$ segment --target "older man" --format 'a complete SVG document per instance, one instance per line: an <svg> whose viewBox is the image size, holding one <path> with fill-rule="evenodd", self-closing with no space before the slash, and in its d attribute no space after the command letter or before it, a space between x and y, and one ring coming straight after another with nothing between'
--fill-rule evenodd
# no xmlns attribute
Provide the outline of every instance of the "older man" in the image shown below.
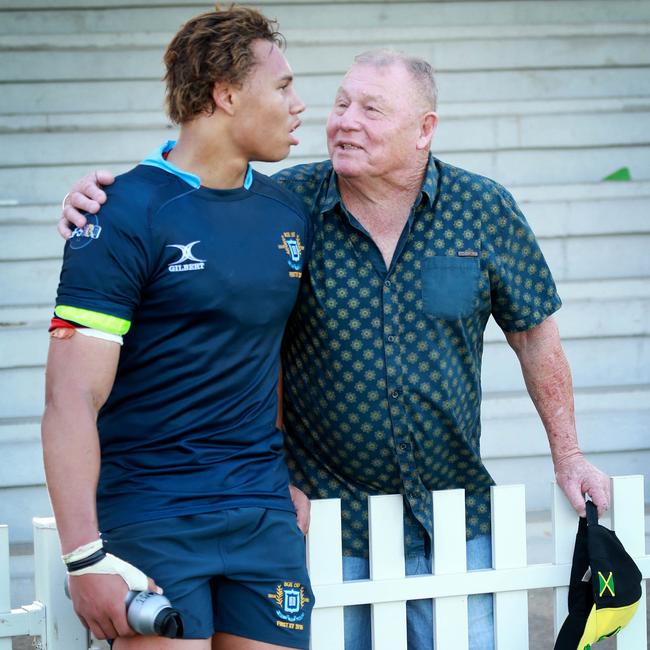
<svg viewBox="0 0 650 650"><path fill-rule="evenodd" d="M314 236L310 261L301 286L298 305L288 324L283 352L286 444L292 481L311 498L337 497L342 500L345 578L353 579L368 576L367 496L375 494L403 493L407 570L411 574L431 571L431 490L465 488L469 569L491 565L489 489L493 482L480 457L480 377L484 327L492 314L519 358L526 385L547 431L557 479L578 513L584 514L583 494L589 492L601 511L609 506L608 478L584 459L577 443L570 372L552 315L561 305L552 277L533 234L510 194L495 182L437 160L429 151L436 124L436 89L431 68L425 61L389 51L362 53L342 81L327 126L329 161L289 168L274 178L302 198L311 212ZM470 649L481 650L493 648L492 596L470 597ZM408 645L415 650L432 648L432 602L416 600L408 605ZM67 235L68 219L78 225L84 220L72 207L94 212L105 195L86 178L74 187L59 230ZM369 607L357 607L346 611L346 646L351 650L370 648Z"/></svg>

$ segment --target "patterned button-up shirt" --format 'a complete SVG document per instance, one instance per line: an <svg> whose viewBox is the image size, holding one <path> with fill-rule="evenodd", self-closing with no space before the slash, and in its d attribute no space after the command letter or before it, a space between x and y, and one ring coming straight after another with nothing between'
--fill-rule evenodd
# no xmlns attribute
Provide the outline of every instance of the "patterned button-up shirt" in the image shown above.
<svg viewBox="0 0 650 650"><path fill-rule="evenodd" d="M432 531L431 490L465 488L468 538L490 532L489 489L493 482L480 457L481 362L484 327L491 314L504 331L524 331L540 323L561 305L553 280L533 233L511 195L496 182L430 158L421 189L387 270L380 251L361 224L343 206L330 161L299 166L277 173L276 179L305 200L313 218L313 247L296 308L287 328L283 353L284 381L284 413L288 462L293 482L311 498L341 498L342 504L344 554L365 557L368 551L367 496L377 494L403 493L405 504L405 539L407 554L429 550Z"/></svg>

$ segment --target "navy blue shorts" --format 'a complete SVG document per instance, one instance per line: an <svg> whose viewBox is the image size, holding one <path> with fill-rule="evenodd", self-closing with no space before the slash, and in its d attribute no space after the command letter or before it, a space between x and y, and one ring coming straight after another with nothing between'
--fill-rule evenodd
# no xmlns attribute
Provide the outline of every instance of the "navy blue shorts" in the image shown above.
<svg viewBox="0 0 650 650"><path fill-rule="evenodd" d="M307 649L309 644L310 618L314 600L305 563L305 544L303 535L297 526L295 513L254 507L248 507L151 521L123 526L102 533L105 550L132 564L154 579L175 608L181 613L184 627L183 638L209 638L216 632L223 632L276 645Z"/></svg>

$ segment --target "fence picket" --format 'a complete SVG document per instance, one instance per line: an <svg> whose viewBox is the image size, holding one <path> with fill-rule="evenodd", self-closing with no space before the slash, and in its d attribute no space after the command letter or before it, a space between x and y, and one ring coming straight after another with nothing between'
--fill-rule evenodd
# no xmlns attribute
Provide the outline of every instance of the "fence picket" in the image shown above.
<svg viewBox="0 0 650 650"><path fill-rule="evenodd" d="M493 568L498 569L525 567L527 562L525 505L525 491L523 484L491 487ZM495 594L494 601L495 631L496 650L520 650L528 647L528 611L527 590Z"/></svg>
<svg viewBox="0 0 650 650"><path fill-rule="evenodd" d="M553 547L553 563L558 564L572 564L573 552L577 530L578 519L575 511L566 498L560 487L556 483L552 483L552 513ZM556 637L568 613L568 586L554 588L554 636Z"/></svg>
<svg viewBox="0 0 650 650"><path fill-rule="evenodd" d="M643 475L612 477L612 527L629 554L633 557L645 556L645 532ZM642 581L642 595L638 611L628 626L620 632L617 638L617 650L634 650L645 647L647 636L647 619L643 614L646 610L646 596L645 581Z"/></svg>
<svg viewBox="0 0 650 650"><path fill-rule="evenodd" d="M336 584L342 582L342 549L340 500L336 499L312 501L310 530L307 539L307 562L312 586L316 589L319 584ZM313 609L312 622L311 650L344 650L344 607L330 607L321 609Z"/></svg>
<svg viewBox="0 0 650 650"><path fill-rule="evenodd" d="M61 558L60 545L54 518L33 518L34 534L35 581L36 600L45 605L46 615L44 646L47 650L88 650L90 642L88 633L75 614L71 603L64 594L65 571Z"/></svg>
<svg viewBox="0 0 650 650"><path fill-rule="evenodd" d="M0 620L2 617L2 613L10 611L11 607L10 592L10 563L9 546L8 525L0 525ZM0 638L0 650L12 650L12 642L11 638ZM0 630L0 635L2 634L2 630Z"/></svg>
<svg viewBox="0 0 650 650"><path fill-rule="evenodd" d="M463 490L433 491L433 521L434 525L433 554L434 568L432 572L436 575L466 573L465 495ZM467 596L452 596L437 599L433 605L435 618L434 633L436 650L468 650L468 621Z"/></svg>
<svg viewBox="0 0 650 650"><path fill-rule="evenodd" d="M401 495L369 496L370 579L376 581L404 577L405 573L403 519L403 501ZM406 650L406 601L395 601L372 605L372 640L373 650ZM390 590L390 586L377 584L381 591Z"/></svg>

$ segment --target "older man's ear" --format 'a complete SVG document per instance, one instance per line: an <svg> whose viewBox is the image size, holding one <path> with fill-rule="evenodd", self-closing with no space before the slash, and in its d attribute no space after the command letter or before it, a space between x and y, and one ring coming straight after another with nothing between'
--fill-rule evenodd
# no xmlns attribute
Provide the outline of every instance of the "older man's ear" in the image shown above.
<svg viewBox="0 0 650 650"><path fill-rule="evenodd" d="M416 145L418 150L429 150L438 122L438 118L437 113L431 111L424 114L421 119L420 134Z"/></svg>

